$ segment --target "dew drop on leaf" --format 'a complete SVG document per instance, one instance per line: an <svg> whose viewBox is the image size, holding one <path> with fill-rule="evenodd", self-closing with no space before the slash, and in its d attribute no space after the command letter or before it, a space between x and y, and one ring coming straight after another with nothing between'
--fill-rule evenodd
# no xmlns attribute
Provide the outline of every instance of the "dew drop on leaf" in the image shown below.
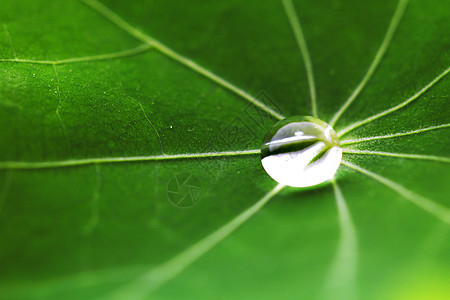
<svg viewBox="0 0 450 300"><path fill-rule="evenodd" d="M317 185L331 179L333 177L340 165L342 157L342 151L338 136L330 125L316 118L309 116L294 116L282 120L275 124L269 131L264 138L261 148L261 158L262 164L267 173L276 181L284 185L295 187L307 187Z"/></svg>

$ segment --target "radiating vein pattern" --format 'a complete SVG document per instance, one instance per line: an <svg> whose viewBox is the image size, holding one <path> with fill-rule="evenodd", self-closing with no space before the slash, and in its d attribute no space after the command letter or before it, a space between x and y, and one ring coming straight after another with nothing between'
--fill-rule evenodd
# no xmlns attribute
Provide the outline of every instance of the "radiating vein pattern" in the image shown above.
<svg viewBox="0 0 450 300"><path fill-rule="evenodd" d="M132 36L139 40L151 45L160 52L165 55L216 83L238 95L279 120L284 119L284 116L277 112L260 101L241 89L189 59L179 54L155 39L138 30L132 26L108 8L96 0L80 0L95 10L107 19Z"/></svg>
<svg viewBox="0 0 450 300"><path fill-rule="evenodd" d="M450 163L450 157L444 157L429 155L414 154L396 153L385 152L375 151L357 150L351 149L343 149L343 153L346 154L367 155L383 156L399 158L411 159L422 160L436 161L439 162Z"/></svg>
<svg viewBox="0 0 450 300"><path fill-rule="evenodd" d="M113 157L90 158L84 159L74 159L58 161L36 162L30 162L8 161L0 162L0 169L42 169L55 168L79 166L95 164L117 163L130 162L160 161L169 160L176 160L200 158L223 157L231 156L254 155L259 155L261 150L257 149L255 150L232 151L218 152L194 153L168 155L150 156Z"/></svg>
<svg viewBox="0 0 450 300"><path fill-rule="evenodd" d="M115 268L97 274L94 265L86 266L86 274L82 276L74 275L70 282L58 281L61 277L56 274L57 279L51 284L45 279L39 282L38 295L46 295L46 291L60 295L68 288L77 292L89 285L103 287L115 285L115 289L109 299L139 299L145 297L181 273L232 234L260 210L283 189L283 185L278 185L255 203L219 228L212 228L203 239L189 242L189 247L184 247L175 255L156 267L144 266L145 270L137 279L126 282L124 286L117 287L116 283L125 281L124 271L116 263L128 264L112 254L105 258L105 265L112 264ZM56 78L57 107L55 111L68 140L59 112L61 107L61 89L58 75L59 65L101 61L130 57L144 53L153 49L172 60L182 68L187 67L195 75L201 75L215 85L237 95L278 119L284 119L283 115L267 106L243 90L191 60L174 51L160 42L137 29L96 0L80 0L87 4L107 19L126 32L144 43L140 47L122 51L91 56L70 58L58 60L38 60L17 58L11 38L5 24L4 29L10 42L14 58L0 59L4 63L39 64L54 70ZM98 225L100 220L99 207L100 200L110 195L111 184L106 179L102 187L101 164L138 163L158 161L232 157L254 155L260 155L260 149L251 150L197 153L165 154L161 138L157 129L141 103L136 100L142 113L133 115L143 119L142 114L154 130L160 143L162 155L122 157L104 157L35 162L13 161L0 161L0 170L6 170L6 176L0 191L0 212L10 189L13 170L44 169L88 166L94 168L91 194L91 214L83 223L86 235L92 233ZM329 276L325 288L332 293L332 300L342 294L345 299L356 298L356 283L358 256L358 244L356 230L343 194L337 182L332 180L338 215L340 235L335 256L329 271ZM408 0L400 0L385 37L374 59L362 80L330 122L333 126L355 100L371 79L386 52L405 9ZM347 162L343 164L385 185L418 206L447 223L450 223L450 213L448 209L411 191L391 180ZM312 115L317 116L317 103L313 67L301 25L291 0L281 0L283 4L305 65L311 101ZM408 154L344 149L345 154L360 155L372 155L402 158L449 162L450 158L415 154ZM450 123L411 131L344 141L343 145L355 144L373 140L381 140L417 134L450 126ZM360 126L371 122L403 107L417 98L446 74L444 74L411 98L393 108L350 126L343 130L341 136ZM159 243L152 232L176 231L169 222L166 229L163 223L152 223L152 231L146 231L144 241L136 234L137 240L132 240L139 248L142 242ZM68 258L79 257L84 261L96 256L104 247L104 240L97 244L100 248L90 248L91 243L87 239L88 252L82 252L71 244ZM164 215L159 196L160 183L155 179L154 196L156 203L155 215L162 219ZM56 230L54 242L48 245L61 248L59 237ZM155 253L146 252L142 254L152 262L159 259L153 257ZM36 254L33 248L23 247L31 257ZM55 276L50 264L43 273ZM159 174L156 166L156 172L151 174L152 178L158 178ZM137 256L132 262L142 261L142 257ZM24 183L35 178L31 177L20 182ZM67 180L53 182L65 184ZM165 247L164 242L156 248ZM38 194L46 191L47 185ZM25 172L20 171L21 175L28 176ZM73 88L83 86L83 82ZM29 243L34 243L33 239L29 239ZM89 134L83 130L81 134ZM43 198L54 195L51 193ZM64 80L62 86L64 92ZM143 216L148 220L149 216Z"/></svg>
<svg viewBox="0 0 450 300"><path fill-rule="evenodd" d="M399 184L380 175L370 171L348 162L343 160L342 164L363 174L383 184L408 200L412 203L436 217L446 223L450 224L450 209L443 206L429 199L415 193L411 191Z"/></svg>
<svg viewBox="0 0 450 300"><path fill-rule="evenodd" d="M361 81L353 92L340 109L338 110L330 121L329 124L333 127L341 116L354 101L369 81L382 59L392 39L409 1L410 0L399 0L396 10L393 16L385 36L380 47L375 56L375 57L368 70Z"/></svg>
<svg viewBox="0 0 450 300"><path fill-rule="evenodd" d="M443 78L450 72L450 67L445 70L429 83L424 87L412 96L404 101L395 106L363 120L350 125L337 133L341 137L353 130L363 125L367 124L385 116L394 112L406 106L418 98Z"/></svg>
<svg viewBox="0 0 450 300"><path fill-rule="evenodd" d="M312 115L315 117L318 117L317 107L316 90L313 70L312 63L306 42L300 22L295 10L292 0L282 0L283 5L285 9L287 16L293 31L301 53L302 57L304 61L306 71L308 79L308 83L310 92Z"/></svg>
<svg viewBox="0 0 450 300"><path fill-rule="evenodd" d="M331 180L333 188L338 212L340 231L340 237L336 254L329 271L326 283L324 289L324 295L326 299L357 299L356 294L356 281L358 254L358 246L356 230L352 220L351 215L341 190L338 184L335 180Z"/></svg>
<svg viewBox="0 0 450 300"><path fill-rule="evenodd" d="M390 134L386 135L378 136L367 137L356 139L350 139L341 141L341 145L344 146L344 145L357 144L370 141L388 139L400 137L413 135L425 132L436 130L450 127L450 124L441 124L443 125L432 126L420 129L404 132Z"/></svg>
<svg viewBox="0 0 450 300"><path fill-rule="evenodd" d="M23 63L35 64L52 65L59 65L80 63L87 62L91 62L121 58L129 57L140 54L146 52L152 48L152 45L148 44L144 44L135 48L117 52L83 57L78 57L59 60L41 60L23 59L15 58L11 59L5 58L0 58L0 62Z"/></svg>
<svg viewBox="0 0 450 300"><path fill-rule="evenodd" d="M184 270L215 246L233 233L237 229L256 213L272 198L282 190L284 186L279 184L254 204L230 221L198 242L163 264L151 270L129 284L113 293L109 299L142 299L150 294L162 285L173 278Z"/></svg>

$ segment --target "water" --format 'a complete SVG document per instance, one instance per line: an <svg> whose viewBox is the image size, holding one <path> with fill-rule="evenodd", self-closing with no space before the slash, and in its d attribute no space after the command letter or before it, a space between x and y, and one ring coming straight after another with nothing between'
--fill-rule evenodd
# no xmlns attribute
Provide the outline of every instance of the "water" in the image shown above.
<svg viewBox="0 0 450 300"><path fill-rule="evenodd" d="M333 178L341 162L342 156L339 139L331 126L324 122L316 118L308 116L294 116L282 120L274 125L265 136L261 148L261 158L262 164L267 173L276 181L287 186L298 187L307 187L317 185Z"/></svg>

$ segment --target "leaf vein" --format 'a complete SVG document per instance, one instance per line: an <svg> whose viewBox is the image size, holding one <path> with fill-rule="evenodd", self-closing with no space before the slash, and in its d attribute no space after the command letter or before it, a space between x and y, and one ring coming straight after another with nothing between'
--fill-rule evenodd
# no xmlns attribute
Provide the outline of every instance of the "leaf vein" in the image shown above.
<svg viewBox="0 0 450 300"><path fill-rule="evenodd" d="M424 87L412 96L406 100L397 105L377 114L360 121L356 122L340 131L339 130L338 136L341 137L345 135L351 131L363 125L367 124L385 116L398 110L406 106L418 98L438 82L447 75L450 71L450 67L449 67L434 79Z"/></svg>
<svg viewBox="0 0 450 300"><path fill-rule="evenodd" d="M63 132L66 142L69 152L70 155L71 151L71 146L69 137L67 133L66 127L63 121L62 120L60 113L61 102L60 83L59 76L58 74L56 65L53 65L54 72L56 79L56 91L58 98L57 106L55 112Z"/></svg>
<svg viewBox="0 0 450 300"><path fill-rule="evenodd" d="M395 133L387 135L367 137L356 139L343 140L340 144L343 146L344 145L356 144L375 140L387 139L405 136L413 135L429 131L450 127L450 123L446 124L444 124L433 126L428 127L406 132Z"/></svg>
<svg viewBox="0 0 450 300"><path fill-rule="evenodd" d="M428 155L415 154L395 153L386 152L372 151L359 150L349 149L343 149L343 153L347 154L366 155L372 155L385 156L399 158L411 159L422 160L438 161L439 162L450 163L450 157L444 157Z"/></svg>
<svg viewBox="0 0 450 300"><path fill-rule="evenodd" d="M369 81L377 68L390 44L393 37L400 21L406 8L407 4L409 0L399 0L396 10L389 25L388 29L380 47L377 52L369 68L361 81L353 92L340 109L338 110L330 121L329 124L334 127L334 126L340 117L354 101Z"/></svg>
<svg viewBox="0 0 450 300"><path fill-rule="evenodd" d="M153 46L161 53L167 56L214 82L245 99L257 107L265 111L279 120L284 119L284 116L280 114L252 96L246 92L239 88L217 75L189 59L188 59L174 51L155 39L138 30L132 26L108 8L96 0L80 0L96 11L111 22L135 38Z"/></svg>
<svg viewBox="0 0 450 300"><path fill-rule="evenodd" d="M15 58L17 58L17 55L12 38L7 27L6 23L4 23L3 26L4 31L9 41L10 46L12 51Z"/></svg>
<svg viewBox="0 0 450 300"><path fill-rule="evenodd" d="M302 57L304 62L307 75L310 93L312 114L314 117L318 117L317 106L316 91L313 68L312 63L306 42L300 22L294 6L291 0L282 0L283 5L289 21L293 31Z"/></svg>
<svg viewBox="0 0 450 300"><path fill-rule="evenodd" d="M338 298L347 299L356 299L356 280L358 256L358 244L356 230L348 207L346 203L345 199L339 186L335 179L331 179L338 212L340 232L340 236L336 253L329 270L327 279L324 290L326 297L323 298L330 299Z"/></svg>
<svg viewBox="0 0 450 300"><path fill-rule="evenodd" d="M91 216L84 229L84 233L88 235L92 234L92 233L98 225L99 221L99 209L100 193L101 185L102 185L100 165L99 164L95 164L96 181L93 193L92 195Z"/></svg>
<svg viewBox="0 0 450 300"><path fill-rule="evenodd" d="M134 162L156 161L175 160L203 158L225 157L232 156L255 155L260 154L259 148L254 150L233 151L217 152L196 153L176 154L171 155L147 156L115 157L92 158L80 159L74 159L58 161L38 162L4 161L0 163L0 170L5 169L41 169L58 168L78 166L97 164L113 163Z"/></svg>
<svg viewBox="0 0 450 300"><path fill-rule="evenodd" d="M106 60L129 57L144 53L148 51L153 47L149 44L144 44L134 48L125 50L111 53L102 54L91 56L71 58L59 60L44 60L22 59L15 58L11 59L6 58L0 59L0 62L23 63L35 64L52 65L74 64L77 63L92 62Z"/></svg>
<svg viewBox="0 0 450 300"><path fill-rule="evenodd" d="M380 175L343 160L342 164L375 180L383 184L408 200L412 203L446 223L450 224L450 209L435 202L429 199L415 193L409 190L403 186L395 182Z"/></svg>
<svg viewBox="0 0 450 300"><path fill-rule="evenodd" d="M115 291L110 299L141 299L147 296L164 284L182 272L210 250L229 236L239 228L243 224L260 210L264 205L284 188L280 183L255 203L230 221L188 248L176 256L159 266L149 271L127 285Z"/></svg>

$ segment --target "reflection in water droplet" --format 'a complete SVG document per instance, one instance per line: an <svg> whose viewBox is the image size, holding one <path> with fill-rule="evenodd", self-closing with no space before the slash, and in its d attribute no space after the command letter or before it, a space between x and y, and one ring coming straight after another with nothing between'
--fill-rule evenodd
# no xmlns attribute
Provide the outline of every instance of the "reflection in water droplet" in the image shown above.
<svg viewBox="0 0 450 300"><path fill-rule="evenodd" d="M317 185L326 181L332 178L339 167L342 157L342 151L338 137L330 125L316 118L308 116L297 116L287 118L275 124L273 128L266 134L261 147L261 152L262 164L267 173L275 180L282 184L294 187L307 187Z"/></svg>

